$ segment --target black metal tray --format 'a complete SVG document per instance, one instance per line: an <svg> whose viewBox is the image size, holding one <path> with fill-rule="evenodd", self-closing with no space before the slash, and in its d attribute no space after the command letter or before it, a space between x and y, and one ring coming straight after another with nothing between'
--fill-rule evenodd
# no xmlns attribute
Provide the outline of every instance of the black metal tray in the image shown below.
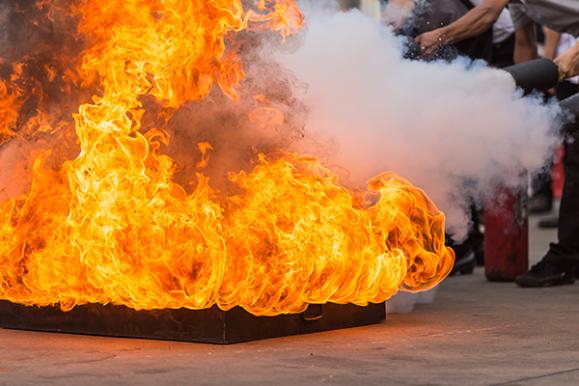
<svg viewBox="0 0 579 386"><path fill-rule="evenodd" d="M138 311L124 306L91 304L75 307L72 311L63 312L57 307L28 307L0 299L0 327L14 329L120 337L154 339L225 344L316 332L378 323L386 319L385 303L373 304L363 307L348 304L342 305L329 303L322 305L310 305L304 313L266 317L257 317L238 307L225 312L215 306L205 310L171 309L144 311Z"/></svg>

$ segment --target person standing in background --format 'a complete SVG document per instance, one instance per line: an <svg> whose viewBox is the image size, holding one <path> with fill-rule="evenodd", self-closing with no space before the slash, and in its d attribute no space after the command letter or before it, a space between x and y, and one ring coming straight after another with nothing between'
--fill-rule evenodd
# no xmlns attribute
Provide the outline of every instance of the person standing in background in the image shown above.
<svg viewBox="0 0 579 386"><path fill-rule="evenodd" d="M529 213L534 214L548 213L552 210L554 198L553 193L551 172L552 162L550 162L546 170L533 178L532 185L532 195L528 204ZM546 27L542 27L542 31L544 36L544 42L542 56L548 59L553 60L577 43L577 39L571 35L566 33L559 33ZM562 100L578 92L577 77L574 77L561 82L548 94L556 96L557 100ZM558 216L551 216L540 220L537 225L541 228L557 228L558 224Z"/></svg>
<svg viewBox="0 0 579 386"><path fill-rule="evenodd" d="M577 272L579 272L579 137L575 134L565 141L565 155L564 160L565 180L559 213L558 232L558 242L550 244L549 248L543 259L526 273L516 278L516 283L522 287L538 287L573 283ZM548 28L546 38L551 32L566 33L574 37L568 41L568 47L560 47L561 37L555 42L547 44L545 55L552 57L559 68L560 78L569 81L579 74L579 44L575 39L579 34L579 1L567 0L524 0L526 1L511 5L511 11L517 31L520 35L517 40L515 60L522 61L538 56L534 23L539 23ZM558 50L552 50L556 46Z"/></svg>
<svg viewBox="0 0 579 386"><path fill-rule="evenodd" d="M559 214L558 235L558 243L551 243L543 259L526 273L517 277L516 282L520 287L539 287L573 283L575 279L575 271L579 266L579 139L577 135L565 142L566 154L564 161L565 181ZM535 23L537 23L560 33L568 33L575 37L579 36L579 0L519 0L510 4L510 10L515 28L515 42L514 61L520 63L538 57ZM418 36L416 40L424 53L434 52L440 45L461 41L484 31L495 22L510 0L483 0L481 4L476 6L462 17L449 25ZM561 80L579 75L579 42L575 44L557 56L554 61L558 66Z"/></svg>
<svg viewBox="0 0 579 386"><path fill-rule="evenodd" d="M507 59L512 58L512 51L514 44L514 27L507 12L496 28L489 28L480 35L471 37L456 45L449 45L438 47L432 55L422 55L420 48L414 40L417 36L437 28L451 24L467 13L474 5L467 0L390 0L387 4L384 17L386 22L392 26L400 34L410 38L406 57L411 59L430 60L435 59L454 60L459 54L473 59L482 59L488 62L492 60L494 48L493 40L502 45L501 52L505 52L510 46L511 52L502 55ZM469 208L471 220L467 238L459 242L453 239L453 235L447 235L447 244L453 248L456 254L456 260L453 269L453 273L467 274L472 272L477 263L482 265L484 260L483 237L479 210L472 199L473 204ZM510 45L504 42L510 39Z"/></svg>
<svg viewBox="0 0 579 386"><path fill-rule="evenodd" d="M516 64L538 57L534 22L558 32L566 32L574 36L579 35L579 0L483 0L480 4L471 9L463 16L450 24L419 35L416 39L425 55L434 53L439 47L448 44L456 44L484 32L495 23L508 4L515 27L515 41L514 60ZM579 71L579 64L574 56L579 56L579 46L577 44L555 59L560 69L562 80L571 77Z"/></svg>

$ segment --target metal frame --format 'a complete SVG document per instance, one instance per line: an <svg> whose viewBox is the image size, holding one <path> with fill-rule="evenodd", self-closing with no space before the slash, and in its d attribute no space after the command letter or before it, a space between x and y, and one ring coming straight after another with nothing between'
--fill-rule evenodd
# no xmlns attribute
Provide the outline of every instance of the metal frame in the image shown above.
<svg viewBox="0 0 579 386"><path fill-rule="evenodd" d="M348 304L342 305L329 303L322 305L310 305L304 313L284 315L272 317L257 317L238 307L228 311L222 311L216 306L204 310L170 309L139 311L123 306L93 304L78 306L68 312L63 312L57 307L28 307L0 299L0 327L14 329L105 336L226 344L330 330L379 323L386 318L385 303L373 304L363 307Z"/></svg>

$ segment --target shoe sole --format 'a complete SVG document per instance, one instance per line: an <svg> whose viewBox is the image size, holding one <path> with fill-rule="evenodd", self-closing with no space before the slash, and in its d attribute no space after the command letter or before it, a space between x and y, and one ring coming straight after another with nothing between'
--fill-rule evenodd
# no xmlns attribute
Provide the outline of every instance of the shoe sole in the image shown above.
<svg viewBox="0 0 579 386"><path fill-rule="evenodd" d="M551 287L563 285L570 285L575 283L575 279L573 278L562 278L559 280L552 281L545 283L536 283L538 282L532 283L524 283L526 282L521 283L517 281L515 281L518 286L522 288L532 288Z"/></svg>

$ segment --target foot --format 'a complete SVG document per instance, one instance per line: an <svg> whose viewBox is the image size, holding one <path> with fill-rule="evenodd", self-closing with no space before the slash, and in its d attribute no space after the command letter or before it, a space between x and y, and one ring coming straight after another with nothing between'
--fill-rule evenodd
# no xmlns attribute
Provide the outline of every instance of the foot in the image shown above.
<svg viewBox="0 0 579 386"><path fill-rule="evenodd" d="M572 265L564 268L543 259L537 264L531 267L531 269L526 273L518 276L515 280L516 284L521 287L539 287L554 286L566 284L573 284L575 280L575 267Z"/></svg>
<svg viewBox="0 0 579 386"><path fill-rule="evenodd" d="M452 247L455 252L456 257L454 266L451 272L451 276L455 275L459 273L462 275L472 274L476 265L476 259L475 254L471 247L468 243L452 245Z"/></svg>
<svg viewBox="0 0 579 386"><path fill-rule="evenodd" d="M543 229L547 229L558 228L558 222L559 224L558 217L553 216L555 217L549 217L542 219L538 222L538 227Z"/></svg>
<svg viewBox="0 0 579 386"><path fill-rule="evenodd" d="M553 198L545 194L540 194L529 199L528 206L529 213L534 214L538 214L547 213L552 210L553 202Z"/></svg>

